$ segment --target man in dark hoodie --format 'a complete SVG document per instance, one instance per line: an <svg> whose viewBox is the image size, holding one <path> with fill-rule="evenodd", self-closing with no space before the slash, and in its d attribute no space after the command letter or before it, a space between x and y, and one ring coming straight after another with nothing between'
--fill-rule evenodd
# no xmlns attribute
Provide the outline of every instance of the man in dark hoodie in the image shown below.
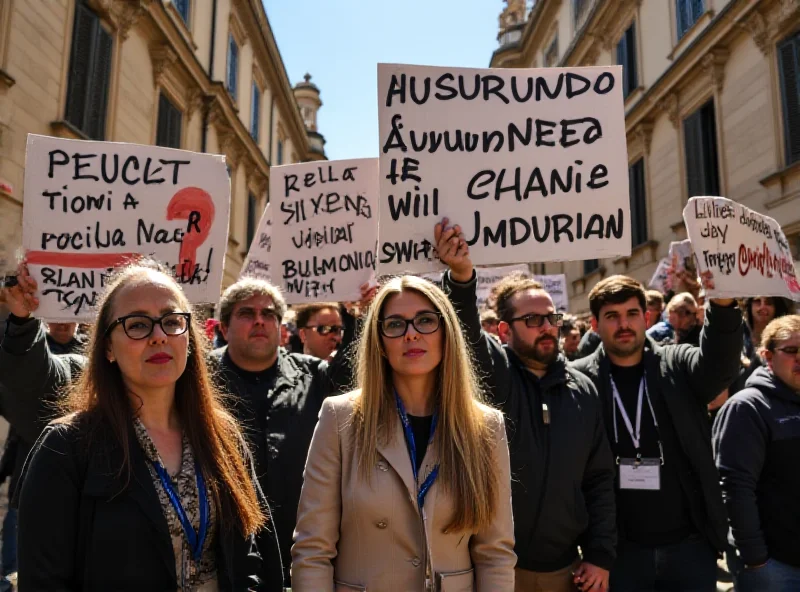
<svg viewBox="0 0 800 592"><path fill-rule="evenodd" d="M726 388L737 374L742 343L742 318L732 299L712 300L707 310L699 347L688 345L660 346L645 336L648 315L644 288L635 279L617 275L600 280L588 294L594 325L603 343L593 355L573 363L572 367L588 376L595 385L603 403L606 427L617 466L616 494L620 539L610 582L613 592L641 592L647 590L703 591L716 592L717 554L725 548L726 517L711 448L707 404Z"/></svg>
<svg viewBox="0 0 800 592"><path fill-rule="evenodd" d="M439 258L451 268L443 277L443 285L456 309L474 353L490 401L505 413L512 472L512 493L517 561L515 573L515 591L565 592L569 591L606 592L616 539L613 462L603 423L602 409L595 388L585 376L568 368L557 346L562 315L556 313L552 299L538 282L517 275L506 278L493 288L498 328L505 347L482 331L476 301L476 278L466 245L458 226L448 229L446 220L435 228Z"/></svg>
<svg viewBox="0 0 800 592"><path fill-rule="evenodd" d="M800 473L796 468L800 453L800 315L789 315L774 320L762 331L760 352L766 364L755 370L743 390L725 404L716 419L713 432L713 442L723 495L730 522L729 540L736 552L728 554L728 561L739 592L754 592L764 590L779 592L800 591Z"/></svg>

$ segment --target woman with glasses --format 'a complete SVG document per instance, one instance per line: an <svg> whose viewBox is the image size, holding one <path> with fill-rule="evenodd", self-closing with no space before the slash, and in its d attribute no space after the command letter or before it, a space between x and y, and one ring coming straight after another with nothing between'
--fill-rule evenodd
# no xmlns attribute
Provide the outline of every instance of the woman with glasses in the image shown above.
<svg viewBox="0 0 800 592"><path fill-rule="evenodd" d="M423 279L407 276L392 279L380 289L367 315L358 354L358 391L325 400L308 455L293 548L292 585L294 592L369 590L406 592L416 590L503 592L513 590L514 544L510 497L509 457L502 414L480 403L481 396L455 311L442 291Z"/></svg>
<svg viewBox="0 0 800 592"><path fill-rule="evenodd" d="M774 320L762 331L760 353L765 365L756 369L746 384L746 388L724 404L714 423L714 450L730 524L729 540L735 548L735 553L728 553L728 560L736 581L736 590L743 592L765 591L786 592L800 590L800 471L796 468L800 454L800 315L788 315Z"/></svg>
<svg viewBox="0 0 800 592"><path fill-rule="evenodd" d="M206 344L201 330L192 317L188 300L174 279L152 264L136 264L122 270L109 285L97 308L97 320L87 352L86 367L62 404L69 413L46 428L31 452L22 474L19 495L19 584L21 590L244 590L258 587L260 560L252 535L266 524L269 510L255 486L249 455L235 421L221 406L220 398L211 383L204 359Z"/></svg>

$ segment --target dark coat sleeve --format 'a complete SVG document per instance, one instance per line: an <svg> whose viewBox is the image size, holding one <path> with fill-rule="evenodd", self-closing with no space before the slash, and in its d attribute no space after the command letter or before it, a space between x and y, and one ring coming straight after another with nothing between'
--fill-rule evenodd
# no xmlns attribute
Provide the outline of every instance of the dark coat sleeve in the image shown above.
<svg viewBox="0 0 800 592"><path fill-rule="evenodd" d="M330 363L322 366L326 374L331 389L330 394L340 394L355 389L355 366L357 358L357 345L363 323L345 310L343 305L340 310L344 329L343 336L336 355Z"/></svg>
<svg viewBox="0 0 800 592"><path fill-rule="evenodd" d="M587 331L583 336L579 344L577 352L577 358L583 358L589 356L594 353L602 342L600 336L594 331Z"/></svg>
<svg viewBox="0 0 800 592"><path fill-rule="evenodd" d="M492 403L497 404L503 401L498 401L499 395L504 400L507 393L502 393L502 385L507 384L509 376L508 368L501 345L482 330L476 296L477 277L474 271L471 281L462 284L453 281L448 270L443 274L442 285L455 309L462 326L462 330L473 357L476 371L484 387L484 393Z"/></svg>
<svg viewBox="0 0 800 592"><path fill-rule="evenodd" d="M585 561L609 571L614 561L617 538L615 490L614 492L615 470L613 456L606 433L601 405L593 384L586 378L586 388L591 390L593 396L597 399L592 447L584 473L582 488L589 517L589 528L582 538L582 547Z"/></svg>
<svg viewBox="0 0 800 592"><path fill-rule="evenodd" d="M85 357L78 355L53 355L46 344L46 333L43 322L33 319L19 325L9 321L0 348L0 378L5 388L1 394L7 399L1 403L7 419L23 440L34 443L47 423L57 414L52 405L60 390L74 380L85 363Z"/></svg>
<svg viewBox="0 0 800 592"><path fill-rule="evenodd" d="M78 546L78 528L81 482L82 478L75 450L68 436L69 426L57 425L46 428L32 450L24 466L16 501L19 509L18 518L18 568L20 590L72 590L76 588L75 550Z"/></svg>
<svg viewBox="0 0 800 592"><path fill-rule="evenodd" d="M762 565L768 558L767 544L761 526L756 491L764 463L769 436L768 427L754 405L754 401L748 397L746 390L725 403L716 418L713 429L713 443L716 463L719 473L724 502L728 513L732 537L745 565Z"/></svg>
<svg viewBox="0 0 800 592"><path fill-rule="evenodd" d="M743 346L743 325L741 312L738 307L720 307L712 303L706 313L704 329L701 335L699 347L685 347L674 350L679 365L686 374L694 396L704 404L711 402L737 378L739 372L741 351Z"/></svg>

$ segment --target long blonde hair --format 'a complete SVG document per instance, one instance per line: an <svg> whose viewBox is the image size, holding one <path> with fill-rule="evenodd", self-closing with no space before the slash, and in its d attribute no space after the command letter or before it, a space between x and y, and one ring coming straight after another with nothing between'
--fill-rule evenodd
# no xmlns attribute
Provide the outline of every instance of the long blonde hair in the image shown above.
<svg viewBox="0 0 800 592"><path fill-rule="evenodd" d="M379 290L368 313L358 351L357 383L360 391L355 398L353 418L360 476L369 481L372 469L378 461L377 442L387 443L391 439L393 422L398 421L391 367L383 352L382 336L379 331L379 321L388 298L404 291L413 291L427 298L442 316L440 330L444 331L443 354L438 373L437 388L438 423L434 437L440 456L439 475L437 481L452 498L455 510L445 531L478 531L488 526L494 515L493 502L499 486L498 467L494 466L492 450L494 437L473 367L470 354L454 309L447 296L437 287L428 281L412 276L403 276L392 279Z"/></svg>

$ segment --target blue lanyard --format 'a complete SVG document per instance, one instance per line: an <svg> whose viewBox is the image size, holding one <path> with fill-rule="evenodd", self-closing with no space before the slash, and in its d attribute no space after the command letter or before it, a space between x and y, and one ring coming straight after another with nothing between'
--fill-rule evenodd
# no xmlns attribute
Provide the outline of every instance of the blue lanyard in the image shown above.
<svg viewBox="0 0 800 592"><path fill-rule="evenodd" d="M187 540L191 549L194 561L199 563L208 531L209 515L209 504L204 479L199 464L195 463L196 480L199 498L200 514L199 532L195 531L186 513L176 492L172 486L172 482L165 468L159 462L151 461L155 469L175 511L180 521Z"/></svg>
<svg viewBox="0 0 800 592"><path fill-rule="evenodd" d="M425 498L430 488L433 484L438 475L439 469L439 464L436 465L424 481L421 486L419 486L417 464L416 460L417 454L416 446L412 428L403 404L395 389L395 395L397 407L408 446L414 479L418 486L417 500L420 510L422 510ZM429 437L429 443L433 438L438 419L438 414L434 414Z"/></svg>

